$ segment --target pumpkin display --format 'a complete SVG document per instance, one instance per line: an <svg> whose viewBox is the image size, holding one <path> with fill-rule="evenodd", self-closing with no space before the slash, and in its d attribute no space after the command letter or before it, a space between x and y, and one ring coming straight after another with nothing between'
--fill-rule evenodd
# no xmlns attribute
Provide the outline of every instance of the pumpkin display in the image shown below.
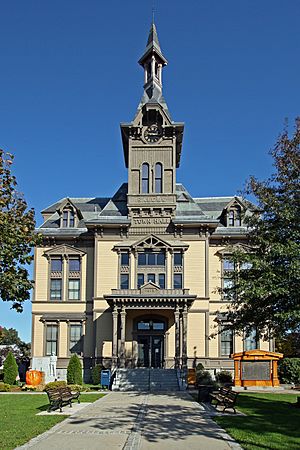
<svg viewBox="0 0 300 450"><path fill-rule="evenodd" d="M30 370L26 372L26 384L29 385L36 386L42 383L43 379L43 373L40 371L34 370Z"/></svg>

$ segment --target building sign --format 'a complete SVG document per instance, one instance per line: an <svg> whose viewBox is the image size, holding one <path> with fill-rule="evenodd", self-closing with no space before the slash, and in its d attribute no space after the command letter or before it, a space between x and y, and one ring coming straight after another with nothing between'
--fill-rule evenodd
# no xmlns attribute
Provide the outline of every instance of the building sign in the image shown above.
<svg viewBox="0 0 300 450"><path fill-rule="evenodd" d="M170 218L154 217L145 217L143 218L133 218L133 225L161 225L163 224L168 225L170 222Z"/></svg>
<svg viewBox="0 0 300 450"><path fill-rule="evenodd" d="M242 366L242 375L241 379L244 380L270 380L271 376L270 366L270 361L243 361L241 362Z"/></svg>

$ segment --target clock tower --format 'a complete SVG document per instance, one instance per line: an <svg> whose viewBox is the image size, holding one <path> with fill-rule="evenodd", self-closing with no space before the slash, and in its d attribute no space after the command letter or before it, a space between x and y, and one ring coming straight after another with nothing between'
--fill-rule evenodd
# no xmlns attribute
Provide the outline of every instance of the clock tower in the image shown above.
<svg viewBox="0 0 300 450"><path fill-rule="evenodd" d="M132 226L143 223L150 225L169 225L175 214L176 204L176 168L179 167L181 153L184 124L172 121L168 108L162 93L162 75L163 69L168 63L161 50L155 24L152 23L145 51L139 61L144 70L144 91L133 122L121 124L121 129L125 162L128 172L128 196L127 200L128 214L131 219Z"/></svg>

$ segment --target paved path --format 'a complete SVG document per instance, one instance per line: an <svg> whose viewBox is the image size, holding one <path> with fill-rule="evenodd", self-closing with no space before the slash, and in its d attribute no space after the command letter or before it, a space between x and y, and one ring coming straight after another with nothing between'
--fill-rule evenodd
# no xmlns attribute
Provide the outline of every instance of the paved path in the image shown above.
<svg viewBox="0 0 300 450"><path fill-rule="evenodd" d="M194 402L187 393L149 393L144 394L132 393L117 393L113 392L78 412L53 428L20 448L25 449L52 450L57 448L69 450L114 450L118 449L127 450L175 449L194 450L228 450L232 448L240 448L201 408L201 406Z"/></svg>

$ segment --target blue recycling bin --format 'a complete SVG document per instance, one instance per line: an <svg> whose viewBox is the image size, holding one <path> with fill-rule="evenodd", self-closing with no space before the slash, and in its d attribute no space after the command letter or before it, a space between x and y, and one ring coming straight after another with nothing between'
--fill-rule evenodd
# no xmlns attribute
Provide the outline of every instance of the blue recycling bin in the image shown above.
<svg viewBox="0 0 300 450"><path fill-rule="evenodd" d="M102 370L101 373L101 383L100 383L102 387L107 387L108 389L110 385L111 375L111 371L109 370Z"/></svg>

